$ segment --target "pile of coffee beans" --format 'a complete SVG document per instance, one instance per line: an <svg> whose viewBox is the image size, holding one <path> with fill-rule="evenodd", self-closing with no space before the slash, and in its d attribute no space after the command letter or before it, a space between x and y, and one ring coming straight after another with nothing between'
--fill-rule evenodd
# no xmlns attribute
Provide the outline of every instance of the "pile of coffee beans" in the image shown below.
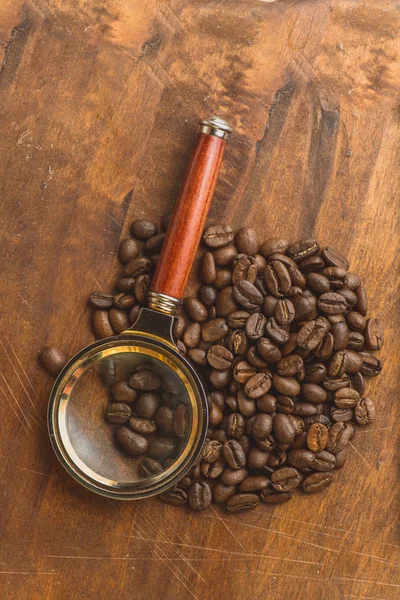
<svg viewBox="0 0 400 600"><path fill-rule="evenodd" d="M158 371L154 364L142 363L132 369L130 376L125 380L119 380L111 386L109 391L110 403L106 409L105 418L115 427L114 436L115 440L120 449L129 456L135 458L141 457L140 461L135 465L138 470L138 476L144 478L160 473L174 462L184 446L190 429L190 414L187 404L182 401L181 388L170 379L165 379Z"/></svg>
<svg viewBox="0 0 400 600"><path fill-rule="evenodd" d="M204 246L199 265L200 285L195 295L186 298L173 328L178 348L203 374L209 389L210 426L201 459L175 488L161 495L161 499L173 505L186 505L202 511L213 501L224 505L230 513L251 509L261 502L274 504L288 502L296 489L308 494L324 490L331 484L335 471L345 465L349 441L354 437L357 427L370 424L376 415L373 402L366 394L366 380L381 373L381 362L374 352L382 348L383 334L379 320L367 316L367 294L358 275L350 271L347 259L330 247L321 246L314 238L292 243L286 239L270 238L260 244L253 228L245 227L235 233L228 225L212 225L205 230L202 239ZM93 310L93 332L100 338L119 333L134 323L141 306L145 305L147 292L165 235L152 221L137 220L131 226L132 237L121 242L118 255L124 269L116 285L116 294L92 293L89 302ZM128 417L142 417L134 400Z"/></svg>

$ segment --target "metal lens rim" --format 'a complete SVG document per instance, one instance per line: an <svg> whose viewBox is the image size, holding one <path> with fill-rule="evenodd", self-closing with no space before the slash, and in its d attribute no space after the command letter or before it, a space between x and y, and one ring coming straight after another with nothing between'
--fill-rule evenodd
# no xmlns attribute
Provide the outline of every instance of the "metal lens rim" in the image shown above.
<svg viewBox="0 0 400 600"><path fill-rule="evenodd" d="M175 345L168 341L153 334L142 334L138 332L130 331L125 334L99 341L83 349L70 360L59 375L53 386L48 407L48 429L53 448L61 464L74 479L88 489L103 496L119 499L139 499L161 493L174 485L189 471L200 454L206 435L208 424L208 406L205 388L197 373L186 359L181 356ZM186 385L192 410L192 428L185 447L173 465L158 475L127 484L119 484L115 481L104 478L95 473L78 458L72 446L68 441L68 434L65 421L68 398L66 387L79 369L86 367L85 371L100 356L105 356L124 352L128 348L135 349L160 360L171 368Z"/></svg>

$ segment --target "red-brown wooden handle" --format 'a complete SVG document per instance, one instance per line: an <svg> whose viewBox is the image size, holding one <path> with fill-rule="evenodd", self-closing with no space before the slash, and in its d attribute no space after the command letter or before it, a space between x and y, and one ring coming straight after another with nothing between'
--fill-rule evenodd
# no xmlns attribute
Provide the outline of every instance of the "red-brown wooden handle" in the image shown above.
<svg viewBox="0 0 400 600"><path fill-rule="evenodd" d="M225 124L227 128L224 137L218 137L212 129L204 128L211 133L200 132L185 175L163 244L159 260L151 283L150 290L155 292L179 299L183 298L188 279L202 234L215 187L224 151L226 134L230 131L229 125Z"/></svg>

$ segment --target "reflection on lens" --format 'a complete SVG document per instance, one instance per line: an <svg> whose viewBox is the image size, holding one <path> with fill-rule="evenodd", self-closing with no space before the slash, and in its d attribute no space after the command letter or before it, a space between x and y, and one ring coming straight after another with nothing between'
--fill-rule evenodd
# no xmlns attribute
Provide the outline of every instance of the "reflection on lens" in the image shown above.
<svg viewBox="0 0 400 600"><path fill-rule="evenodd" d="M66 427L69 440L78 458L93 472L103 478L113 480L123 485L157 476L174 464L187 444L192 425L192 414L188 391L178 374L165 362L138 352L119 352L109 356L95 357L90 366L75 378L68 399L68 408L66 416Z"/></svg>

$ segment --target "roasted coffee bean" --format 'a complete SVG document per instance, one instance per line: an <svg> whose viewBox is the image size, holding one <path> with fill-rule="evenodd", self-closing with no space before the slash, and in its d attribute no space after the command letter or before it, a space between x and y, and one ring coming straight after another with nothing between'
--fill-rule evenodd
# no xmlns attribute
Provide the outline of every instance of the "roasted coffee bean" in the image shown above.
<svg viewBox="0 0 400 600"><path fill-rule="evenodd" d="M228 438L232 438L236 440L240 439L244 433L245 429L245 421L243 416L239 413L233 413L228 416L226 423L226 434Z"/></svg>
<svg viewBox="0 0 400 600"><path fill-rule="evenodd" d="M293 410L292 414L297 416L306 417L312 416L318 414L318 406L310 403L304 402L296 402Z"/></svg>
<svg viewBox="0 0 400 600"><path fill-rule="evenodd" d="M216 277L216 267L214 257L211 252L207 252L203 254L200 263L200 277L201 281L205 284L214 284Z"/></svg>
<svg viewBox="0 0 400 600"><path fill-rule="evenodd" d="M114 299L112 295L105 294L101 292L93 292L90 296L88 301L91 307L101 310L106 310L112 307Z"/></svg>
<svg viewBox="0 0 400 600"><path fill-rule="evenodd" d="M115 333L111 325L109 317L109 312L104 310L94 310L92 317L92 327L96 337L101 338L112 337Z"/></svg>
<svg viewBox="0 0 400 600"><path fill-rule="evenodd" d="M244 468L236 469L231 469L230 467L226 467L223 472L221 476L221 483L227 486L233 486L237 485L243 481L248 475L248 470Z"/></svg>
<svg viewBox="0 0 400 600"><path fill-rule="evenodd" d="M219 248L228 245L233 239L233 232L231 228L227 225L214 225L210 226L204 231L202 239L205 245L211 248Z"/></svg>
<svg viewBox="0 0 400 600"><path fill-rule="evenodd" d="M136 258L139 254L139 246L137 242L131 238L127 238L121 242L119 247L118 254L119 259L122 264L126 264L130 261Z"/></svg>
<svg viewBox="0 0 400 600"><path fill-rule="evenodd" d="M325 276L320 273L316 273L312 272L307 275L307 283L312 291L319 295L322 294L330 292L330 282Z"/></svg>
<svg viewBox="0 0 400 600"><path fill-rule="evenodd" d="M151 264L150 260L146 258L142 257L143 258L136 258L130 261L125 265L124 270L124 275L133 278L145 274L149 271Z"/></svg>
<svg viewBox="0 0 400 600"><path fill-rule="evenodd" d="M122 292L132 292L134 287L135 282L135 278L133 277L121 277L117 282L116 286L117 290L121 291Z"/></svg>
<svg viewBox="0 0 400 600"><path fill-rule="evenodd" d="M135 403L135 411L139 417L146 418L152 420L155 416L156 412L160 405L160 401L158 396L151 392L145 392L140 394ZM137 395L136 391L130 388L131 393L135 393L135 399Z"/></svg>
<svg viewBox="0 0 400 600"><path fill-rule="evenodd" d="M129 329L130 325L127 313L123 310L113 308L108 312L109 321L114 331L119 334L128 329Z"/></svg>
<svg viewBox="0 0 400 600"><path fill-rule="evenodd" d="M155 415L155 421L162 432L169 435L174 432L174 412L172 408L165 406L161 406L157 411Z"/></svg>
<svg viewBox="0 0 400 600"><path fill-rule="evenodd" d="M349 334L347 346L349 349L362 351L364 347L364 337L361 333L352 331Z"/></svg>
<svg viewBox="0 0 400 600"><path fill-rule="evenodd" d="M257 349L260 355L263 359L269 363L276 363L280 360L282 356L281 352L278 347L274 344L267 338L264 337L257 341Z"/></svg>
<svg viewBox="0 0 400 600"><path fill-rule="evenodd" d="M226 269L221 269L217 271L216 279L215 280L214 285L217 290L221 290L226 287L231 286L232 282L232 275L230 270Z"/></svg>
<svg viewBox="0 0 400 600"><path fill-rule="evenodd" d="M131 232L134 237L141 240L146 240L148 239L157 233L157 228L155 224L151 221L143 219L141 219L133 222L131 226Z"/></svg>
<svg viewBox="0 0 400 600"><path fill-rule="evenodd" d="M147 451L149 446L147 441L145 437L136 433L126 426L123 426L116 430L116 440L118 444L125 452L131 456L138 456L143 454Z"/></svg>
<svg viewBox="0 0 400 600"><path fill-rule="evenodd" d="M307 321L315 312L316 302L316 298L303 295L298 297L293 298L293 304L295 308L295 319L299 322L303 321Z"/></svg>
<svg viewBox="0 0 400 600"><path fill-rule="evenodd" d="M357 297L357 302L354 309L362 315L365 316L367 312L367 300L366 291L363 285L360 285L354 290Z"/></svg>
<svg viewBox="0 0 400 600"><path fill-rule="evenodd" d="M137 302L141 304L146 304L147 298L150 282L150 277L147 275L139 275L135 281L134 288L134 292Z"/></svg>
<svg viewBox="0 0 400 600"><path fill-rule="evenodd" d="M285 265L279 261L273 261L266 266L264 273L265 280L269 290L272 295L279 298L288 293L291 287L292 283L289 273Z"/></svg>
<svg viewBox="0 0 400 600"><path fill-rule="evenodd" d="M344 409L352 408L356 406L356 405L360 399L360 395L355 389L349 388L341 388L335 392L334 401L337 407Z"/></svg>
<svg viewBox="0 0 400 600"><path fill-rule="evenodd" d="M113 297L113 303L115 308L120 309L128 309L132 307L134 305L135 301L134 297L133 297L122 292L118 294Z"/></svg>
<svg viewBox="0 0 400 600"><path fill-rule="evenodd" d="M39 358L40 362L47 371L54 376L58 375L67 362L65 355L57 348L53 346L47 346L40 351Z"/></svg>
<svg viewBox="0 0 400 600"><path fill-rule="evenodd" d="M175 339L181 339L185 330L187 324L185 318L181 315L176 315L174 319L173 328L173 334Z"/></svg>
<svg viewBox="0 0 400 600"><path fill-rule="evenodd" d="M129 425L133 431L142 435L150 435L156 433L157 429L157 425L156 425L155 421L150 420L139 417L133 416L129 420Z"/></svg>
<svg viewBox="0 0 400 600"><path fill-rule="evenodd" d="M323 387L328 391L335 391L344 388L349 387L350 383L350 378L347 374L337 377L327 377L322 383Z"/></svg>
<svg viewBox="0 0 400 600"><path fill-rule="evenodd" d="M217 307L213 306L208 309L208 319L211 320L215 319L217 316L216 308Z"/></svg>
<svg viewBox="0 0 400 600"><path fill-rule="evenodd" d="M202 325L202 337L204 341L209 342L216 342L221 340L225 337L229 330L226 319L222 318L216 318Z"/></svg>
<svg viewBox="0 0 400 600"><path fill-rule="evenodd" d="M106 417L109 422L114 423L122 424L127 422L131 415L131 411L130 407L126 404L122 403L112 403L107 407L106 412Z"/></svg>
<svg viewBox="0 0 400 600"><path fill-rule="evenodd" d="M226 387L231 383L232 379L232 373L231 369L219 370L213 368L209 374L209 380L212 385L217 389L222 389Z"/></svg>
<svg viewBox="0 0 400 600"><path fill-rule="evenodd" d="M288 256L286 254L277 252L273 254L268 257L267 263L271 263L274 261L278 261L284 264L288 269L289 271L289 268L296 268L297 270L297 266L294 260Z"/></svg>
<svg viewBox="0 0 400 600"><path fill-rule="evenodd" d="M353 417L353 411L352 409L342 408L333 407L330 412L330 415L332 419L336 422L345 422L350 421Z"/></svg>
<svg viewBox="0 0 400 600"><path fill-rule="evenodd" d="M295 430L292 423L287 414L281 413L277 413L273 420L273 431L274 435L279 442L286 444L290 444L293 440L296 434Z"/></svg>
<svg viewBox="0 0 400 600"><path fill-rule="evenodd" d="M246 493L237 493L229 498L226 503L226 507L227 511L232 513L241 512L248 510L253 509L257 507L259 503L259 498L256 494Z"/></svg>
<svg viewBox="0 0 400 600"><path fill-rule="evenodd" d="M330 314L339 314L345 312L347 308L347 303L345 298L341 294L332 292L328 292L321 295L318 300L318 306L319 310L325 313Z"/></svg>
<svg viewBox="0 0 400 600"><path fill-rule="evenodd" d="M242 330L233 330L230 334L228 340L228 347L231 352L236 355L242 355L246 353L248 348L248 340L244 331Z"/></svg>
<svg viewBox="0 0 400 600"><path fill-rule="evenodd" d="M235 286L239 281L246 280L255 285L258 273L258 269L255 260L252 256L242 255L238 255L237 260L234 261L234 268L232 274L232 282Z"/></svg>
<svg viewBox="0 0 400 600"><path fill-rule="evenodd" d="M152 477L150 476L161 474L164 470L163 466L156 460L148 457L142 459L138 467L139 475L143 478Z"/></svg>
<svg viewBox="0 0 400 600"><path fill-rule="evenodd" d="M329 431L327 444L326 449L333 454L336 454L344 449L347 445L351 438L351 429L347 427L347 424L342 422L338 422L333 424Z"/></svg>
<svg viewBox="0 0 400 600"><path fill-rule="evenodd" d="M150 255L161 251L162 245L166 234L164 232L155 235L151 237L144 243L143 248L146 253Z"/></svg>
<svg viewBox="0 0 400 600"><path fill-rule="evenodd" d="M276 491L283 492L287 492L291 491L297 487L300 483L300 476L299 472L295 469L291 467L284 467L279 469L278 469L271 474L271 480L272 486Z"/></svg>
<svg viewBox="0 0 400 600"><path fill-rule="evenodd" d="M200 324L197 322L191 322L186 328L183 334L183 342L186 346L186 347L191 349L197 347L200 342L201 338L201 333L202 333Z"/></svg>
<svg viewBox="0 0 400 600"><path fill-rule="evenodd" d="M338 293L344 297L346 301L348 309L352 310L351 309L357 302L357 298L354 292L347 288L343 288L338 290Z"/></svg>
<svg viewBox="0 0 400 600"><path fill-rule="evenodd" d="M275 412L277 402L275 397L271 395L267 394L256 400L258 410L263 413L271 413Z"/></svg>
<svg viewBox="0 0 400 600"><path fill-rule="evenodd" d="M216 249L212 252L214 259L216 265L221 267L222 266L226 266L230 265L238 253L236 247L232 245L229 245Z"/></svg>
<svg viewBox="0 0 400 600"><path fill-rule="evenodd" d="M211 479L216 479L220 476L223 471L225 467L225 462L222 460L218 460L211 463L202 462L201 467L201 471L204 477Z"/></svg>
<svg viewBox="0 0 400 600"><path fill-rule="evenodd" d="M152 457L160 460L164 460L176 454L176 447L175 442L172 438L164 436L160 436L151 442L149 449L149 452Z"/></svg>
<svg viewBox="0 0 400 600"><path fill-rule="evenodd" d="M207 359L209 364L216 369L221 370L228 369L231 365L233 360L233 356L231 352L222 345L214 345L210 347L207 353Z"/></svg>
<svg viewBox="0 0 400 600"><path fill-rule="evenodd" d="M198 291L198 297L201 302L209 309L215 304L217 296L217 290L211 285L202 285Z"/></svg>
<svg viewBox="0 0 400 600"><path fill-rule="evenodd" d="M189 359L197 365L202 367L206 365L207 364L206 353L205 351L198 348L193 348L195 349L190 349L187 354Z"/></svg>
<svg viewBox="0 0 400 600"><path fill-rule="evenodd" d="M239 310L239 307L235 300L233 293L233 288L230 286L228 286L218 292L215 305L216 307L217 315L220 317L227 317L231 313Z"/></svg>
<svg viewBox="0 0 400 600"><path fill-rule="evenodd" d="M261 254L267 258L272 255L278 253L285 254L291 244L288 240L275 238L271 238L262 244L260 250Z"/></svg>
<svg viewBox="0 0 400 600"><path fill-rule="evenodd" d="M234 485L225 485L219 481L212 487L212 498L215 502L219 504L227 502L228 499L235 494L236 489Z"/></svg>
<svg viewBox="0 0 400 600"><path fill-rule="evenodd" d="M262 303L263 299L262 295L259 291L253 284L246 280L242 280L237 282L233 288L233 297L237 303L244 307L248 309L254 309Z"/></svg>
<svg viewBox="0 0 400 600"><path fill-rule="evenodd" d="M325 247L321 252L321 256L327 266L339 267L347 270L349 267L349 263L347 259L342 255L337 252L333 249L329 247Z"/></svg>
<svg viewBox="0 0 400 600"><path fill-rule="evenodd" d="M273 419L270 414L259 413L254 417L254 421L252 423L252 429L251 433L253 438L257 440L265 440L272 431L273 423Z"/></svg>
<svg viewBox="0 0 400 600"><path fill-rule="evenodd" d="M287 325L279 325L274 317L268 318L265 328L266 337L267 335L271 340L271 341L278 345L283 345L288 341L289 337L289 329Z"/></svg>
<svg viewBox="0 0 400 600"><path fill-rule="evenodd" d="M262 369L267 368L268 364L268 363L261 358L257 352L257 350L255 346L251 346L248 350L246 356L247 360L250 364L258 369Z"/></svg>
<svg viewBox="0 0 400 600"><path fill-rule="evenodd" d="M361 285L361 281L358 275L354 273L348 273L347 276L347 287L353 291Z"/></svg>
<svg viewBox="0 0 400 600"><path fill-rule="evenodd" d="M328 472L333 470L336 466L336 457L331 453L327 451L320 451L315 454L315 459L313 463L313 470L320 472Z"/></svg>
<svg viewBox="0 0 400 600"><path fill-rule="evenodd" d="M354 414L356 422L360 425L367 425L373 422L375 418L376 412L375 407L372 401L369 397L365 397L360 400L354 408Z"/></svg>
<svg viewBox="0 0 400 600"><path fill-rule="evenodd" d="M236 363L233 369L233 377L235 381L242 385L246 383L248 379L249 379L257 373L256 369L249 364L248 362L244 360Z"/></svg>
<svg viewBox="0 0 400 600"><path fill-rule="evenodd" d="M327 396L327 392L320 386L314 383L306 383L301 386L301 391L302 395L305 400L314 404L320 404L326 401Z"/></svg>
<svg viewBox="0 0 400 600"><path fill-rule="evenodd" d="M296 264L300 262L304 259L319 253L319 246L315 239L308 239L306 240L302 240L290 246L287 250L288 255L295 260Z"/></svg>
<svg viewBox="0 0 400 600"><path fill-rule="evenodd" d="M369 318L366 323L365 338L366 346L368 350L377 351L382 347L383 341L383 330L381 324L379 320L374 318Z"/></svg>
<svg viewBox="0 0 400 600"><path fill-rule="evenodd" d="M306 371L305 378L306 381L312 383L322 383L326 376L326 368L324 364L320 363L313 363L315 364L310 364L306 366L305 371Z"/></svg>
<svg viewBox="0 0 400 600"><path fill-rule="evenodd" d="M284 377L278 374L274 374L272 380L274 388L282 395L293 396L297 396L300 391L300 385L296 378L290 377Z"/></svg>
<svg viewBox="0 0 400 600"><path fill-rule="evenodd" d="M275 307L278 301L278 299L273 296L269 295L267 295L264 299L262 306L262 311L267 317L271 317L275 315Z"/></svg>
<svg viewBox="0 0 400 600"><path fill-rule="evenodd" d="M265 327L267 321L265 316L259 313L254 313L247 319L245 327L245 331L248 339L253 340L257 340L262 337Z"/></svg>
<svg viewBox="0 0 400 600"><path fill-rule="evenodd" d="M213 402L211 403L210 416L210 424L215 427L217 426L222 422L223 418L223 414L222 412L217 405Z"/></svg>
<svg viewBox="0 0 400 600"><path fill-rule="evenodd" d="M326 333L327 328L326 324L324 320L320 318L310 321L302 326L297 335L297 342L298 346L307 350L312 350L318 346L322 341Z"/></svg>
<svg viewBox="0 0 400 600"><path fill-rule="evenodd" d="M256 447L251 447L249 452L248 459L248 466L249 468L257 471L263 468L267 464L269 453L263 451Z"/></svg>
<svg viewBox="0 0 400 600"><path fill-rule="evenodd" d="M221 459L222 453L222 445L219 441L215 440L206 439L203 447L201 456L202 460L207 463L211 463Z"/></svg>
<svg viewBox="0 0 400 600"><path fill-rule="evenodd" d="M258 250L258 243L257 234L255 230L249 227L244 227L239 229L236 235L235 240L235 244L238 250L238 252L249 255L254 255Z"/></svg>
<svg viewBox="0 0 400 600"><path fill-rule="evenodd" d="M299 269L304 273L309 273L313 271L324 268L325 264L322 258L319 256L314 255L309 257L305 258L298 263Z"/></svg>
<svg viewBox="0 0 400 600"><path fill-rule="evenodd" d="M177 405L174 411L173 420L173 428L176 436L181 439L186 439L189 432L190 426L190 415L188 406L182 403Z"/></svg>
<svg viewBox="0 0 400 600"><path fill-rule="evenodd" d="M255 254L254 257L257 267L258 273L259 275L263 273L267 263L266 259L260 254Z"/></svg>
<svg viewBox="0 0 400 600"><path fill-rule="evenodd" d="M183 489L178 487L174 487L159 495L160 500L168 504L175 506L181 506L187 504L187 492Z"/></svg>
<svg viewBox="0 0 400 600"><path fill-rule="evenodd" d="M333 350L335 351L342 350L346 348L349 340L349 332L348 327L345 321L340 321L336 323L333 323L331 329L331 333L333 337Z"/></svg>
<svg viewBox="0 0 400 600"><path fill-rule="evenodd" d="M184 304L186 310L190 318L194 321L201 323L206 321L208 316L207 309L204 304L194 297L190 297L185 299Z"/></svg>
<svg viewBox="0 0 400 600"><path fill-rule="evenodd" d="M255 400L247 397L244 390L239 390L237 398L237 408L239 411L245 418L253 416L256 412L256 404Z"/></svg>
<svg viewBox="0 0 400 600"><path fill-rule="evenodd" d="M314 452L320 452L325 450L328 440L328 434L329 432L327 427L321 423L317 422L311 424L308 430L307 435L307 445L310 450Z"/></svg>
<svg viewBox="0 0 400 600"><path fill-rule="evenodd" d="M129 381L129 385L133 388L137 390L144 391L153 391L161 388L162 380L160 376L154 372L147 369L143 370L135 373L130 377Z"/></svg>
<svg viewBox="0 0 400 600"><path fill-rule="evenodd" d="M228 316L227 320L228 324L231 329L241 329L245 328L247 321L251 314L245 311L235 311Z"/></svg>
<svg viewBox="0 0 400 600"><path fill-rule="evenodd" d="M333 477L331 473L313 473L305 478L302 484L303 490L307 493L314 493L322 491L328 487L332 483Z"/></svg>
<svg viewBox="0 0 400 600"><path fill-rule="evenodd" d="M210 506L212 497L211 489L207 482L194 482L188 492L188 501L191 508L195 510L200 511L204 510Z"/></svg>
<svg viewBox="0 0 400 600"><path fill-rule="evenodd" d="M250 398L254 398L255 399L259 398L268 392L272 384L271 379L271 374L261 372L254 375L247 380L244 387L246 395Z"/></svg>
<svg viewBox="0 0 400 600"><path fill-rule="evenodd" d="M346 316L348 325L352 330L360 332L363 332L366 326L366 320L364 316L359 313L355 311L352 311Z"/></svg>
<svg viewBox="0 0 400 600"><path fill-rule="evenodd" d="M237 490L240 492L245 493L257 491L267 487L269 485L269 481L266 476L260 475L247 476L239 485Z"/></svg>
<svg viewBox="0 0 400 600"><path fill-rule="evenodd" d="M328 375L331 377L342 377L345 373L350 374L355 373L362 370L363 361L360 354L350 350L343 350L335 353L331 359L329 363L328 370Z"/></svg>
<svg viewBox="0 0 400 600"><path fill-rule="evenodd" d="M288 325L294 320L295 316L295 309L293 304L289 299L278 300L278 301L275 305L274 311L274 315L276 320L279 325Z"/></svg>
<svg viewBox="0 0 400 600"><path fill-rule="evenodd" d="M362 365L360 370L363 375L371 377L379 374L382 368L382 364L378 357L366 352L362 352L358 354L358 355L362 362Z"/></svg>
<svg viewBox="0 0 400 600"><path fill-rule="evenodd" d="M365 389L365 381L363 375L359 372L357 373L352 375L351 378L351 383L354 389L361 395L364 393Z"/></svg>
<svg viewBox="0 0 400 600"><path fill-rule="evenodd" d="M315 459L315 454L309 450L303 449L298 450L293 450L288 453L287 460L288 464L293 467L301 471L307 472L308 470L313 468L313 463Z"/></svg>
<svg viewBox="0 0 400 600"><path fill-rule="evenodd" d="M338 267L327 267L322 270L322 274L330 280L330 286L332 290L337 290L343 288L347 282L347 272L345 269Z"/></svg>
<svg viewBox="0 0 400 600"><path fill-rule="evenodd" d="M298 375L304 368L304 362L302 357L296 354L290 354L285 356L278 361L277 366L278 374L282 376L289 377Z"/></svg>
<svg viewBox="0 0 400 600"><path fill-rule="evenodd" d="M279 413L289 414L293 412L295 405L294 401L289 397L283 395L279 395L276 399L276 411Z"/></svg>
<svg viewBox="0 0 400 600"><path fill-rule="evenodd" d="M246 456L244 452L242 447L238 441L233 439L234 440L229 440L223 445L222 449L222 453L225 460L229 467L233 469L238 469L244 467L246 464Z"/></svg>
<svg viewBox="0 0 400 600"><path fill-rule="evenodd" d="M269 504L282 504L292 499L293 491L285 492L279 492L275 490L268 488L263 488L260 493L260 500Z"/></svg>
<svg viewBox="0 0 400 600"><path fill-rule="evenodd" d="M137 391L133 389L126 381L121 381L114 384L111 388L111 393L113 397L117 402L122 403L128 404L133 402L137 399L138 395Z"/></svg>

